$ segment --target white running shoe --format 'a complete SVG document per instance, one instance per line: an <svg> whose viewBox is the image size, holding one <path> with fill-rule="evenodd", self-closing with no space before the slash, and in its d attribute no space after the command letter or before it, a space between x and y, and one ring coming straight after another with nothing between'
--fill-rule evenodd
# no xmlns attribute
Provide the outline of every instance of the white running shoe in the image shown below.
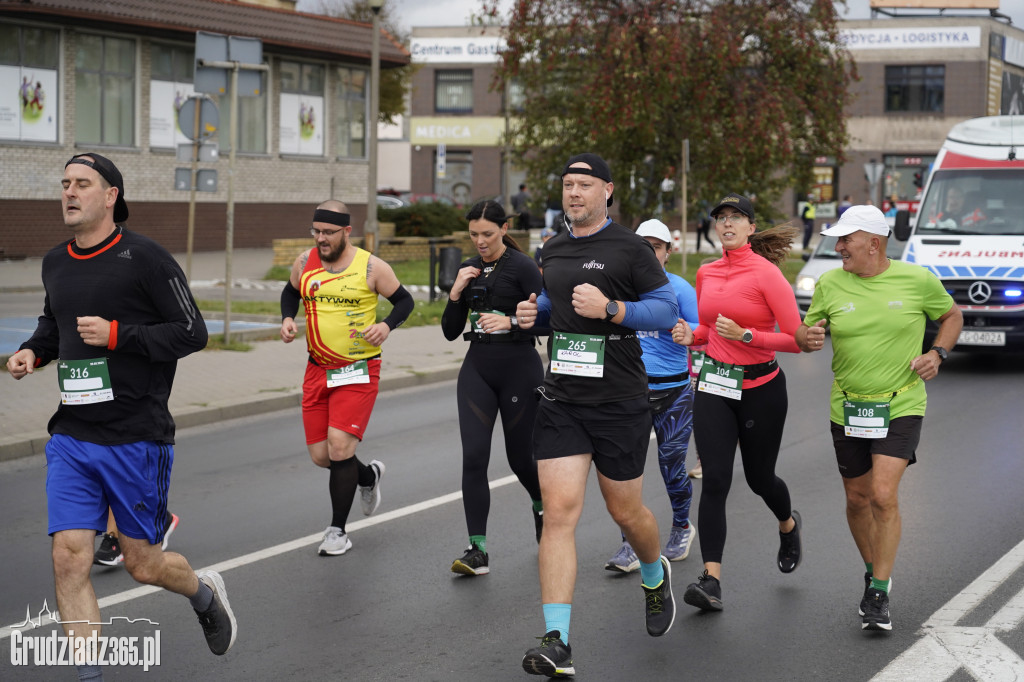
<svg viewBox="0 0 1024 682"><path fill-rule="evenodd" d="M375 471L375 482L370 486L359 486L361 497L362 508L364 515L369 516L373 514L379 506L381 501L380 483L385 470L385 465L378 460L372 460L368 466Z"/></svg>
<svg viewBox="0 0 1024 682"><path fill-rule="evenodd" d="M351 541L345 532L338 527L330 526L325 531L322 542L318 549L319 556L332 556L341 555L348 551L352 546Z"/></svg>

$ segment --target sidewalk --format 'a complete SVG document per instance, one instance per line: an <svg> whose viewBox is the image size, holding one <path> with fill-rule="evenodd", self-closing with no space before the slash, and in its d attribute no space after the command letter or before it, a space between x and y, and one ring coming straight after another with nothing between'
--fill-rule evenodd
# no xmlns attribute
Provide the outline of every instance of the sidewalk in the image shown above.
<svg viewBox="0 0 1024 682"><path fill-rule="evenodd" d="M301 385L306 361L305 340L299 337L289 345L278 340L254 342L249 352L203 350L179 361L169 406L179 429L297 406L301 403ZM0 403L0 461L41 454L48 438L46 426L60 401L53 363L16 382L8 376L0 376L3 399ZM438 326L395 329L383 346L380 389L384 391L455 379L469 344L462 341L448 342ZM278 301L282 283L261 281L271 263L270 249L236 250L233 259L233 297ZM0 315L4 315L4 293L40 291L39 311L42 307L42 290L39 277L41 258L22 261L0 261ZM202 253L193 255L192 281L196 298L223 298L224 253ZM174 255L184 264L184 256Z"/></svg>

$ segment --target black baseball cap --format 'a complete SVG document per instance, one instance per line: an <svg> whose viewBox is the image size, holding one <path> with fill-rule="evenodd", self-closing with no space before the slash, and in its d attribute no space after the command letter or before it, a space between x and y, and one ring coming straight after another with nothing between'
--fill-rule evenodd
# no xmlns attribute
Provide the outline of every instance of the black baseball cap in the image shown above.
<svg viewBox="0 0 1024 682"><path fill-rule="evenodd" d="M65 165L65 169L70 164L82 164L94 169L110 185L118 189L118 195L114 207L113 218L115 223L122 223L128 219L129 213L124 196L123 176L112 161L96 153L84 153L73 156ZM90 157L92 161L82 157Z"/></svg>
<svg viewBox="0 0 1024 682"><path fill-rule="evenodd" d="M717 212L724 207L731 207L748 217L751 222L755 222L755 213L751 201L746 197L742 195L734 193L730 193L721 199L718 203L709 213L710 217L715 217Z"/></svg>
<svg viewBox="0 0 1024 682"><path fill-rule="evenodd" d="M561 177L571 173L589 175L597 178L609 183L613 183L610 168L607 163L599 155L592 153L583 153L571 157L566 164ZM590 166L590 168L572 167L573 164L584 163ZM609 196L607 202L607 206L611 206L613 202L613 196Z"/></svg>

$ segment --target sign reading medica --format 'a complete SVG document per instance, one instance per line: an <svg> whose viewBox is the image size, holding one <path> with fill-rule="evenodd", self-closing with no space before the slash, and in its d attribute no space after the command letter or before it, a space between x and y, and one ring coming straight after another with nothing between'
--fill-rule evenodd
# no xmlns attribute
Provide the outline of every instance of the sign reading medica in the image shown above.
<svg viewBox="0 0 1024 682"><path fill-rule="evenodd" d="M410 42L412 61L418 63L492 63L497 61L501 51L505 49L505 42L501 37L477 36L473 37L413 37Z"/></svg>
<svg viewBox="0 0 1024 682"><path fill-rule="evenodd" d="M923 49L976 48L981 47L981 28L977 26L943 26L941 27L881 28L846 29L840 31L840 39L847 49L854 50L889 49L902 49L906 48Z"/></svg>

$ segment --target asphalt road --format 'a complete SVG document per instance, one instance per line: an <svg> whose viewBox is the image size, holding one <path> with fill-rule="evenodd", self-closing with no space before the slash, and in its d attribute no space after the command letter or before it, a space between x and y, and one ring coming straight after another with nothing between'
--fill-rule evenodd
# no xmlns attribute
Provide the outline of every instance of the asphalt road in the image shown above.
<svg viewBox="0 0 1024 682"><path fill-rule="evenodd" d="M683 590L700 572L699 547L686 561L673 564L679 611L673 631L658 640L645 635L639 577L610 574L601 568L619 542L593 479L577 537L580 562L571 637L579 680L642 679L750 680L1019 679L1024 667L1024 548L1022 424L1020 406L1024 359L954 354L930 389L930 403L918 459L902 485L903 537L892 590L892 634L862 633L857 612L863 569L845 524L841 482L835 469L827 427L828 354L781 358L789 383L790 406L779 470L804 518L805 561L795 573L783 576L773 565L778 540L773 519L736 471L729 507L730 526L724 565L724 613L703 615L680 602ZM526 493L509 476L502 449L496 442L490 472L494 488L488 540L492 572L483 578L456 577L447 570L466 543L459 489L460 457L453 382L381 395L359 456L387 463L381 511L366 520L355 506L349 530L355 547L343 557L320 558L315 550L329 514L325 473L309 464L297 409L179 433L170 500L183 521L170 542L197 567L220 565L239 624L238 642L225 657L212 657L184 597L141 589L120 569L97 568L92 575L106 616L150 619L159 625L115 623L104 634L161 636L162 660L144 680L350 679L355 680L528 680L519 667L522 654L543 633L532 522ZM15 624L54 600L45 522L44 463L35 458L0 465L0 541L8 550L0 567L0 625ZM72 671L12 666L10 629L0 631L0 680L74 679ZM669 508L651 445L645 497L668 535ZM107 669L107 680L141 679L139 668Z"/></svg>

